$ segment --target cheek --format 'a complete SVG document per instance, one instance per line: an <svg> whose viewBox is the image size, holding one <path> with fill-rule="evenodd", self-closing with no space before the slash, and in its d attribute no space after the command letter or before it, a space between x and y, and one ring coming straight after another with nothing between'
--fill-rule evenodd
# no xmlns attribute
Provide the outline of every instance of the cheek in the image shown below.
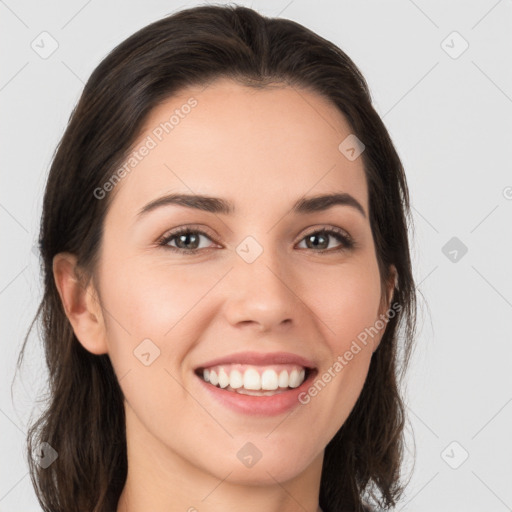
<svg viewBox="0 0 512 512"><path fill-rule="evenodd" d="M378 319L378 310L380 298L380 278L376 261L368 260L359 261L355 261L317 271L315 278L315 286L309 286L303 290L304 300L311 308L317 321L318 329L322 331L328 353L321 372L317 377L316 389L311 391L312 399L318 395L322 395L321 400L315 400L318 415L322 416L328 411L337 411L331 418L331 426L336 429L344 422L357 399L364 384L373 352L373 344L380 339L382 332L373 329Z"/></svg>
<svg viewBox="0 0 512 512"><path fill-rule="evenodd" d="M311 307L317 318L321 319L320 326L333 351L341 353L348 349L352 341L365 332L365 330L374 325L378 317L378 310L381 292L377 261L356 260L352 262L316 271L314 285L304 286L303 293L305 302Z"/></svg>
<svg viewBox="0 0 512 512"><path fill-rule="evenodd" d="M168 427L170 418L181 418L180 409L187 398L182 385L181 364L195 341L200 339L207 317L204 307L206 303L199 300L215 285L219 278L210 272L199 272L191 267L186 271L184 266L165 266L134 259L117 260L115 265L105 266L102 275L103 283L102 292L103 306L107 312L105 317L110 357L126 400L138 417L149 424L152 418L162 418L161 426Z"/></svg>
<svg viewBox="0 0 512 512"><path fill-rule="evenodd" d="M380 283L378 271L370 265L351 265L347 264L321 272L317 272L315 282L316 286L309 286L303 293L304 301L311 307L326 345L326 355L322 369L301 399L310 409L311 414L315 419L308 428L311 435L327 443L345 422L356 403L366 380L373 351L373 339L377 340L381 334L368 335L368 330L376 323L380 296Z"/></svg>
<svg viewBox="0 0 512 512"><path fill-rule="evenodd" d="M200 309L200 300L219 280L213 272L201 272L198 267L172 266L154 265L141 262L137 264L128 262L119 264L109 272L104 295L105 301L119 317L119 321L134 338L150 338L161 339L171 337L174 330L182 329L185 325L192 325L188 315L195 316L195 310Z"/></svg>
<svg viewBox="0 0 512 512"><path fill-rule="evenodd" d="M183 362L194 345L200 340L216 309L209 294L226 271L216 271L201 265L171 265L167 263L138 260L134 258L116 262L116 265L104 266L102 296L106 311L107 338L110 358L119 378L130 372L130 381L141 379L146 390L165 389L173 393L180 393L179 385L169 376L171 375L182 381ZM138 387L133 393L140 393ZM126 387L128 378L123 382Z"/></svg>

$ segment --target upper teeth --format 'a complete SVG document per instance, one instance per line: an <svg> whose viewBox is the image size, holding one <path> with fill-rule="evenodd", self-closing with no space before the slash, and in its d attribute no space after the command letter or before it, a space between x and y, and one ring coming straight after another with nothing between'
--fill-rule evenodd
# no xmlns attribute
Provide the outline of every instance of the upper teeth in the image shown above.
<svg viewBox="0 0 512 512"><path fill-rule="evenodd" d="M234 389L244 388L248 390L273 390L290 387L295 388L301 385L305 377L305 369L299 366L291 365L277 365L270 367L261 367L237 364L239 365L227 365L217 366L203 370L203 379L213 385L225 388L229 386Z"/></svg>

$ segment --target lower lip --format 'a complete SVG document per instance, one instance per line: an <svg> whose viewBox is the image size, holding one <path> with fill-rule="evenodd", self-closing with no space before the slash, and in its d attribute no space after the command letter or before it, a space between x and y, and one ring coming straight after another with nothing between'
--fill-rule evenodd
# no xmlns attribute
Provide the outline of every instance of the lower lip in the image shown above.
<svg viewBox="0 0 512 512"><path fill-rule="evenodd" d="M312 380L318 371L314 370L300 386L271 396L264 396L244 395L233 391L229 391L210 384L205 381L200 377L196 376L202 384L207 392L217 400L227 407L237 412L249 415L272 416L284 413L301 404L298 397L310 387Z"/></svg>

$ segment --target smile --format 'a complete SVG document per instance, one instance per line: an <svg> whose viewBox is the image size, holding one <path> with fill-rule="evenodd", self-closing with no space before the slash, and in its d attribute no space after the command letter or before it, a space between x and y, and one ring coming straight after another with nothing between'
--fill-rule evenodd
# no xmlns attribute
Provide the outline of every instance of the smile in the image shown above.
<svg viewBox="0 0 512 512"><path fill-rule="evenodd" d="M239 364L225 364L197 370L196 374L206 382L216 387L241 394L256 396L271 396L292 389L299 387L306 379L309 375L309 369L298 365L284 364L276 365L262 366Z"/></svg>
<svg viewBox="0 0 512 512"><path fill-rule="evenodd" d="M276 352L262 353L251 351L228 354L203 363L194 368L199 393L204 394L205 400L210 401L239 414L257 416L273 416L284 413L300 406L304 406L298 397L308 389L318 372L317 363L305 356L288 352Z"/></svg>

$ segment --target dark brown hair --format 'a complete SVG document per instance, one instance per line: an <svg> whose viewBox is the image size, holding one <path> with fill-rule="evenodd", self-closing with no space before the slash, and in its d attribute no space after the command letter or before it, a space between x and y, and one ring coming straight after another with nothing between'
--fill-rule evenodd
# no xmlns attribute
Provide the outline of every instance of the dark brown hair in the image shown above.
<svg viewBox="0 0 512 512"><path fill-rule="evenodd" d="M53 158L45 192L39 239L45 292L33 322L40 320L49 380L49 396L44 414L31 424L27 437L30 473L39 502L45 512L114 512L127 475L127 459L123 395L107 354L95 355L82 348L67 318L54 282L52 264L54 256L61 252L75 253L86 280L94 278L105 215L113 197L98 201L93 191L106 182L123 162L141 130L145 119L155 106L187 86L205 85L222 76L251 87L264 87L275 81L313 91L330 100L346 118L353 132L364 144L363 161L369 190L369 214L384 295L391 264L397 268L398 278L392 301L401 306L395 316L390 319L378 349L374 352L365 385L348 419L326 447L320 490L320 504L325 512L362 510L365 496L385 508L395 505L404 490L401 471L404 443L405 406L399 389L412 350L416 320L416 298L409 251L408 226L412 224L409 207L409 197L403 167L382 121L374 109L366 81L350 58L340 48L293 21L265 17L246 7L209 5L182 10L143 28L116 47L94 70L84 89ZM45 469L34 461L34 451L44 441L59 453L56 461ZM23 359L28 333L20 353L18 367Z"/></svg>

